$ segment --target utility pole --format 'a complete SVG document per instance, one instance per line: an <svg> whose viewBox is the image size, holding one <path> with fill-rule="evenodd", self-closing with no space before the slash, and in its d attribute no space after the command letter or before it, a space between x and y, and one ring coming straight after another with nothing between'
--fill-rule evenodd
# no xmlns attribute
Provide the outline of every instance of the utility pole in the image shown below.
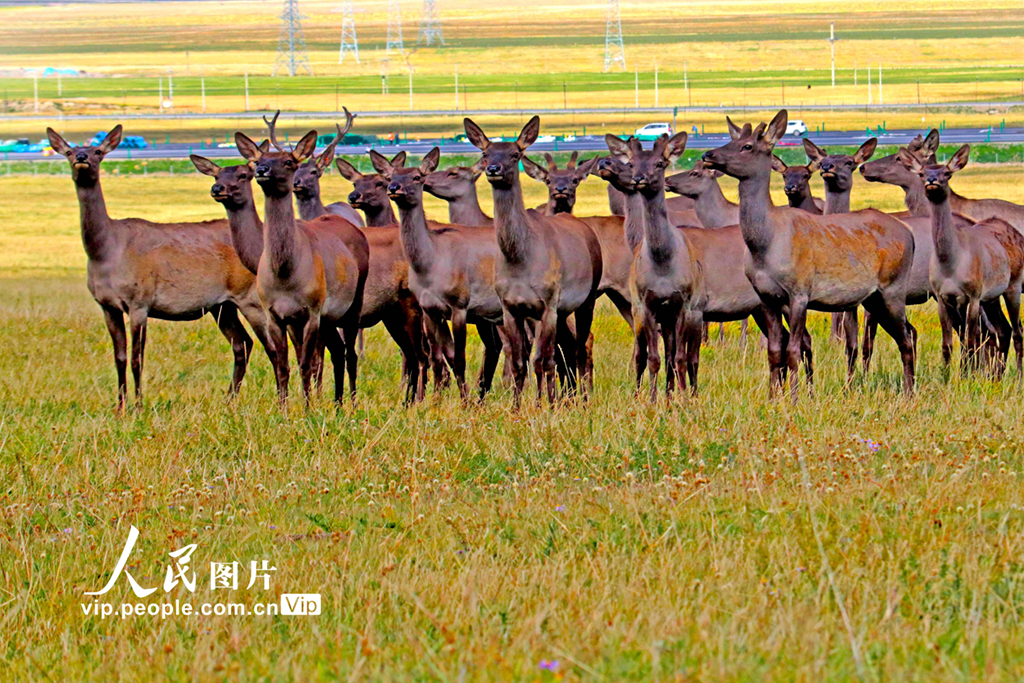
<svg viewBox="0 0 1024 683"><path fill-rule="evenodd" d="M302 16L298 8L298 0L284 0L284 8L281 15L282 25L278 46L277 55L272 75L276 76L280 69L285 69L289 76L295 76L299 70L304 70L308 75L312 75L301 25Z"/></svg>
<svg viewBox="0 0 1024 683"><path fill-rule="evenodd" d="M168 99L170 103L170 107L173 111L173 99L174 95L173 90L173 76L172 72L170 68L168 68Z"/></svg>
<svg viewBox="0 0 1024 683"><path fill-rule="evenodd" d="M872 105L872 93L871 74L870 61L867 66L867 77L868 99L868 105Z"/></svg>
<svg viewBox="0 0 1024 683"><path fill-rule="evenodd" d="M635 108L639 109L639 88L638 71L638 67L636 62L634 66L635 68Z"/></svg>
<svg viewBox="0 0 1024 683"><path fill-rule="evenodd" d="M684 91L687 96L688 100L688 106L692 106L692 98L690 94L690 90L688 84L688 80L687 63L688 62L684 61Z"/></svg>
<svg viewBox="0 0 1024 683"><path fill-rule="evenodd" d="M400 4L399 6L398 0L389 0L388 7L388 22L387 33L386 54L389 58L393 50L400 54L404 54L404 45L402 35Z"/></svg>
<svg viewBox="0 0 1024 683"><path fill-rule="evenodd" d="M455 66L455 110L458 111L458 97L459 93L458 72L458 64L456 61Z"/></svg>
<svg viewBox="0 0 1024 683"><path fill-rule="evenodd" d="M604 67L605 72L609 71L612 66L617 64L624 72L626 65L618 0L608 0L606 19L606 37Z"/></svg>
<svg viewBox="0 0 1024 683"><path fill-rule="evenodd" d="M205 84L205 78L202 72L200 76L201 86L201 105L202 113L206 113L206 107Z"/></svg>
<svg viewBox="0 0 1024 683"><path fill-rule="evenodd" d="M884 103L883 90L883 85L882 66L879 62L878 81L878 102L880 105Z"/></svg>
<svg viewBox="0 0 1024 683"><path fill-rule="evenodd" d="M352 0L344 0L342 7L340 11L342 15L342 26L339 51L339 64L343 63L346 52L351 53L354 57L357 64L360 63L359 50L354 18L354 10Z"/></svg>
<svg viewBox="0 0 1024 683"><path fill-rule="evenodd" d="M420 23L417 44L424 43L429 47L436 42L440 45L445 45L443 34L435 0L423 0L423 11Z"/></svg>
<svg viewBox="0 0 1024 683"><path fill-rule="evenodd" d="M835 45L834 26L834 22L830 22L830 36L829 40L831 49L831 84L832 88L835 88Z"/></svg>
<svg viewBox="0 0 1024 683"><path fill-rule="evenodd" d="M658 66L656 61L654 67L654 101L655 107L659 107L659 89L658 70Z"/></svg>
<svg viewBox="0 0 1024 683"><path fill-rule="evenodd" d="M245 111L248 112L250 107L249 92L249 82L248 73L246 69L244 77L245 97Z"/></svg>

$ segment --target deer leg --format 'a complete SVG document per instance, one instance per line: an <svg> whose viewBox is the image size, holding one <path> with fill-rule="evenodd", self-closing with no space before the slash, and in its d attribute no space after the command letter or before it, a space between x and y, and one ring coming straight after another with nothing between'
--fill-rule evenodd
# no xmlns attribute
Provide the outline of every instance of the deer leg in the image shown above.
<svg viewBox="0 0 1024 683"><path fill-rule="evenodd" d="M274 362L275 378L277 386L278 398L282 410L286 411L288 393L289 371L288 340L288 331L284 322L272 316L268 323L268 337L274 352Z"/></svg>
<svg viewBox="0 0 1024 683"><path fill-rule="evenodd" d="M489 322L482 322L477 324L477 330L484 347L484 353L482 365L478 378L478 397L481 402L491 388L494 375L502 348L503 343L499 333L499 326Z"/></svg>
<svg viewBox="0 0 1024 683"><path fill-rule="evenodd" d="M994 328L997 344L997 348L991 361L992 370L996 379L1000 380L1004 373L1011 344L1012 328L1004 315L998 298L989 301L981 305L990 323Z"/></svg>
<svg viewBox="0 0 1024 683"><path fill-rule="evenodd" d="M309 314L304 324L298 322L296 334L297 338L301 334L301 343L298 355L303 392L307 407L311 399L313 374L315 369L316 358L320 348L320 322L319 314ZM332 357L332 362L336 365L343 363L343 356L340 358ZM327 321L328 325L335 326L335 321Z"/></svg>
<svg viewBox="0 0 1024 683"><path fill-rule="evenodd" d="M703 319L702 313L698 311L684 311L682 318L683 327L677 351L679 355L685 355L685 362L679 371L685 370L688 375L692 396L698 396L698 374L700 354L700 336Z"/></svg>
<svg viewBox="0 0 1024 683"><path fill-rule="evenodd" d="M592 326L594 313L595 301L592 297L577 308L575 313L577 345L575 363L578 372L580 390L584 399L588 398L593 389L593 341Z"/></svg>
<svg viewBox="0 0 1024 683"><path fill-rule="evenodd" d="M461 398L464 403L468 402L469 394L465 376L466 360L467 314L466 309L452 309L451 314L452 338L453 336L452 355L450 361Z"/></svg>
<svg viewBox="0 0 1024 683"><path fill-rule="evenodd" d="M407 406L422 398L417 394L420 387L420 359L419 352L410 335L405 316L388 314L383 317L382 322L388 332L399 348L402 356L402 379L405 385L405 394L403 402Z"/></svg>
<svg viewBox="0 0 1024 683"><path fill-rule="evenodd" d="M807 299L803 296L790 299L790 336L786 351L790 388L790 399L794 404L798 401L799 383L799 367L802 356L803 339L806 329Z"/></svg>
<svg viewBox="0 0 1024 683"><path fill-rule="evenodd" d="M346 352L344 342L336 326L329 322L321 327L318 334L319 345L331 353L334 381L334 401L339 406L343 405L345 377L345 366Z"/></svg>
<svg viewBox="0 0 1024 683"><path fill-rule="evenodd" d="M723 342L725 338L725 331L724 322L719 322L719 328L718 341Z"/></svg>
<svg viewBox="0 0 1024 683"><path fill-rule="evenodd" d="M679 329L678 324L678 311L664 313L659 320L662 329L663 349L666 361L665 367L666 377L666 399L670 400L675 391L676 377L676 361L677 337ZM678 378L683 388L685 388L685 376Z"/></svg>
<svg viewBox="0 0 1024 683"><path fill-rule="evenodd" d="M740 342L741 346L746 346L748 333L748 318L744 318L741 322L740 335Z"/></svg>
<svg viewBox="0 0 1024 683"><path fill-rule="evenodd" d="M317 343L312 360L312 375L316 393L319 395L322 389L323 377L325 366L325 358L327 349L325 341L322 337L318 336ZM332 353L332 363L341 364L343 361L343 357L335 360Z"/></svg>
<svg viewBox="0 0 1024 683"><path fill-rule="evenodd" d="M134 309L129 314L129 319L131 330L131 366L135 388L135 396L137 401L142 399L142 378L145 349L148 313L145 309Z"/></svg>
<svg viewBox="0 0 1024 683"><path fill-rule="evenodd" d="M809 395L813 396L814 386L813 342L810 333L805 327L803 336L801 342L801 356L804 367L805 376L808 386Z"/></svg>
<svg viewBox="0 0 1024 683"><path fill-rule="evenodd" d="M512 348L504 323L496 327L497 333L500 339L503 359L503 366L502 383L507 387L511 387L514 383L514 379L513 364L511 358Z"/></svg>
<svg viewBox="0 0 1024 683"><path fill-rule="evenodd" d="M846 311L842 317L847 363L847 384L852 383L855 373L858 348L858 332L857 309Z"/></svg>
<svg viewBox="0 0 1024 683"><path fill-rule="evenodd" d="M840 341L844 341L844 320L843 322L844 312L833 312L831 315L830 339Z"/></svg>
<svg viewBox="0 0 1024 683"><path fill-rule="evenodd" d="M576 331L570 327L568 317L559 315L556 330L556 337L554 353L554 359L557 376L561 385L562 395L572 395L576 393L578 379L575 364L575 359L577 355L577 345Z"/></svg>
<svg viewBox="0 0 1024 683"><path fill-rule="evenodd" d="M346 372L348 373L350 400L354 403L356 399L358 366L361 353L358 346L362 331L359 327L359 314L354 314L341 330L341 338L344 345Z"/></svg>
<svg viewBox="0 0 1024 683"><path fill-rule="evenodd" d="M249 356L252 349L252 339L245 330L238 317L238 310L232 304L222 304L211 311L222 333L232 346L234 357L234 365L232 381L229 390L229 397L236 396L246 372Z"/></svg>
<svg viewBox="0 0 1024 683"><path fill-rule="evenodd" d="M433 378L434 393L439 394L450 385L450 375L447 357L453 353L450 348L451 342L450 331L446 321L442 318L435 319L430 313L424 311L422 322L425 331L424 338L425 345L428 350Z"/></svg>
<svg viewBox="0 0 1024 683"><path fill-rule="evenodd" d="M710 339L710 325L705 321L702 325L702 343L709 343Z"/></svg>
<svg viewBox="0 0 1024 683"><path fill-rule="evenodd" d="M941 350L943 365L943 370L944 380L948 382L953 348L954 322L950 313L950 306L943 300L939 298L937 307L942 334Z"/></svg>
<svg viewBox="0 0 1024 683"><path fill-rule="evenodd" d="M621 316L626 322L629 327L631 332L635 332L632 308L628 294L613 290L603 292L613 304Z"/></svg>
<svg viewBox="0 0 1024 683"><path fill-rule="evenodd" d="M546 383L548 403L553 405L556 400L556 365L555 360L558 319L557 309L547 305L544 309L537 326L536 331L534 358L534 371L537 383L537 399L539 404L542 400Z"/></svg>
<svg viewBox="0 0 1024 683"><path fill-rule="evenodd" d="M643 305L641 310L643 317L643 328L646 332L647 365L648 373L648 396L651 403L656 404L658 392L657 386L658 377L661 367L661 359L658 345L660 333L658 323L653 314L647 306Z"/></svg>
<svg viewBox="0 0 1024 683"><path fill-rule="evenodd" d="M1021 295L1021 283L1013 283L1003 296L1006 305L1016 359L1016 366L1018 377L1022 376L1022 364L1024 352L1024 337L1020 317Z"/></svg>
<svg viewBox="0 0 1024 683"><path fill-rule="evenodd" d="M237 305L238 311L246 321L250 324L257 339L261 344L265 351L273 367L275 361L274 356L274 352L268 338L267 329L267 314L259 304L247 303Z"/></svg>
<svg viewBox="0 0 1024 683"><path fill-rule="evenodd" d="M632 326L634 330L634 340L633 359L636 384L635 392L638 397L641 391L642 379L648 360L648 353L649 345L653 336L653 331L648 329L642 308L638 310Z"/></svg>
<svg viewBox="0 0 1024 683"><path fill-rule="evenodd" d="M524 319L516 319L506 307L503 311L503 327L510 346L510 352L506 358L506 362L511 362L513 377L513 391L514 407L519 408L521 396L525 383L527 369L524 356L526 331Z"/></svg>
<svg viewBox="0 0 1024 683"><path fill-rule="evenodd" d="M105 320L112 342L114 353L115 366L118 379L118 411L124 411L127 398L127 341L123 314L120 309L106 305L102 306Z"/></svg>
<svg viewBox="0 0 1024 683"><path fill-rule="evenodd" d="M884 331L892 337L900 351L903 368L903 393L907 396L912 396L914 392L915 376L915 356L914 351L907 328L905 298L901 293L888 298L880 293L876 293L863 302L864 308L870 310L872 316L877 319Z"/></svg>
<svg viewBox="0 0 1024 683"><path fill-rule="evenodd" d="M981 336L981 312L980 301L976 300L971 300L967 307L966 319L968 346L968 354L967 358L969 367L972 372L976 372L980 368Z"/></svg>
<svg viewBox="0 0 1024 683"><path fill-rule="evenodd" d="M865 309L864 320L864 326L862 350L862 356L863 370L865 375L869 372L871 360L873 355L874 343L877 332L877 323L869 312Z"/></svg>

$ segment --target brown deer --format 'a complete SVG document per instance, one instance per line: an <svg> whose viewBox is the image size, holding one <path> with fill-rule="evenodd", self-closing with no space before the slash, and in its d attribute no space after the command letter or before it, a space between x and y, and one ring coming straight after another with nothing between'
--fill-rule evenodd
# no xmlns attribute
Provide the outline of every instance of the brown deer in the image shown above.
<svg viewBox="0 0 1024 683"><path fill-rule="evenodd" d="M449 223L470 226L493 226L493 218L484 213L480 205L476 190L476 181L482 173L479 161L472 166L456 166L430 173L424 182L424 191L447 202L449 209Z"/></svg>
<svg viewBox="0 0 1024 683"><path fill-rule="evenodd" d="M341 216L357 227L364 226L363 219L353 207L343 202L336 202L325 206L321 199L320 179L333 160L336 148L339 143L352 127L355 116L345 108L346 126L343 130L336 124L337 134L320 155L315 156L304 163L295 172L293 189L300 220L308 221L323 215L330 214ZM276 124L280 113L279 109L271 120L263 117L267 126L270 140L276 150L280 152L289 152L278 143L276 136Z"/></svg>
<svg viewBox="0 0 1024 683"><path fill-rule="evenodd" d="M684 196L666 197L666 206L669 212L671 222L674 217L678 225L692 223L692 213L695 203L693 199ZM610 211L613 216L625 216L626 207L624 194L614 186L609 183L607 190Z"/></svg>
<svg viewBox="0 0 1024 683"><path fill-rule="evenodd" d="M962 341L962 372L977 367L981 345L981 310L985 312L989 321L996 329L998 341L997 376L1002 374L1012 338L1020 374L1024 349L1020 319L1020 300L1024 275L1024 237L1007 222L995 217L985 219L968 228L958 227L954 221L950 198L949 179L967 164L971 146L963 145L946 164L927 164L916 154L905 149L898 151L900 161L921 178L928 199L932 204L932 225L934 249L930 270L932 292L938 302L943 337L942 350L944 365L948 368L951 358L953 332L957 319L963 316L965 329ZM1004 299L1009 317L1008 323L999 304L1000 296Z"/></svg>
<svg viewBox="0 0 1024 683"><path fill-rule="evenodd" d="M494 288L494 265L499 255L494 228L439 224L426 219L422 201L425 179L436 169L441 152L435 146L416 168L394 167L386 158L371 149L370 156L376 170L388 180L388 194L399 207L401 241L410 265L410 286L424 312L433 348L440 350L451 368L463 401L469 399L465 376L467 323L476 325L486 351L478 383L479 399L483 399L490 387L501 349L497 328L503 318L502 307ZM451 337L446 321L451 320Z"/></svg>
<svg viewBox="0 0 1024 683"><path fill-rule="evenodd" d="M820 199L813 197L810 187L810 180L818 169L817 164L813 161L809 164L788 166L777 156L773 156L772 169L782 175L784 182L784 190L790 207L800 209L816 215L823 215L823 205Z"/></svg>
<svg viewBox="0 0 1024 683"><path fill-rule="evenodd" d="M288 391L288 335L292 337L299 361L303 392L308 404L320 335L334 359L335 401L342 402L345 371L349 373L349 390L354 400L357 368L356 338L369 263L369 247L363 232L340 216L328 214L307 222L296 220L292 199L295 171L315 153L316 131L309 131L291 151L264 152L250 139L239 131L235 137L238 150L255 168L255 177L265 196L264 246L257 272L257 282L260 298L269 316L270 339L276 354L275 373L280 404L286 406Z"/></svg>
<svg viewBox="0 0 1024 683"><path fill-rule="evenodd" d="M503 306L504 327L512 348L511 356L515 378L514 394L518 402L526 379L526 328L528 321L536 320L534 367L540 400L546 386L549 403L555 401L555 344L558 331L568 326L567 317L575 313L576 339L589 340L595 302L602 274L600 243L589 226L568 215L545 216L524 206L518 168L525 151L538 138L540 119L535 115L524 127L515 142L491 142L479 126L468 118L464 120L467 137L482 153L484 172L492 187L495 211L494 226L499 248L494 285ZM576 344L575 364L580 377L581 391L585 397L593 386L588 343Z"/></svg>
<svg viewBox="0 0 1024 683"><path fill-rule="evenodd" d="M122 126L116 125L99 146L72 146L50 127L46 134L54 150L68 159L79 202L82 237L87 257L87 287L103 311L113 346L118 382L118 410L124 410L127 399L127 343L124 314L128 315L131 338L131 365L137 401L142 398L142 378L148 318L176 321L195 320L210 312L233 349L234 369L229 394L237 394L247 368L252 341L237 315L241 311L273 360L273 351L266 338L266 318L261 308L253 275L242 265L232 246L231 232L225 219L195 223L155 223L139 218L112 219L107 212L100 181L100 162L121 143Z"/></svg>
<svg viewBox="0 0 1024 683"><path fill-rule="evenodd" d="M719 170L739 180L740 225L750 255L746 267L747 275L767 309L771 387L780 387L783 378L782 331L783 307L790 306L790 335L787 351L791 398L795 401L798 393L797 367L801 357L807 310L846 311L863 304L898 344L903 364L903 389L908 395L914 391L914 352L906 328L905 303L914 250L913 234L901 221L873 209L845 215L817 216L788 207L776 208L769 201L772 150L785 132L788 116L784 109L767 125L737 127L727 118L731 141L722 147L704 152L703 161L711 170Z"/></svg>
<svg viewBox="0 0 1024 683"><path fill-rule="evenodd" d="M613 155L627 161L633 172L631 185L643 199L644 236L636 250L633 268L633 280L643 317L643 326L649 335L655 330L660 330L666 361L666 397L672 397L677 376L681 387L686 388L689 354L678 347L686 341L687 320L690 310L702 295L703 285L701 268L683 233L669 223L665 201L665 171L685 150L687 134L680 131L670 138L666 135L658 137L651 150L643 150L639 141L632 137L627 143L612 135L606 135L606 142ZM656 354L648 353L648 368L650 383L650 398L653 402L657 396L657 375L661 365ZM693 367L689 373L692 392L697 392Z"/></svg>
<svg viewBox="0 0 1024 683"><path fill-rule="evenodd" d="M724 196L717 180L723 173L707 168L699 158L690 170L666 178L666 189L694 200L694 211L698 220L697 227L718 228L739 224L739 205L731 202Z"/></svg>
<svg viewBox="0 0 1024 683"><path fill-rule="evenodd" d="M364 213L367 227L379 227L397 225L397 220L387 193L387 180L379 173L363 174L347 161L339 157L335 161L336 166L343 177L353 183L353 190L348 196L349 204ZM406 160L406 152L400 151L389 161L393 167L403 167Z"/></svg>
<svg viewBox="0 0 1024 683"><path fill-rule="evenodd" d="M600 242L602 255L602 277L599 292L608 297L632 330L634 324L629 284L634 252L626 240L623 216L587 216L578 218L590 227ZM559 169L551 154L545 154L547 168L543 167L524 156L521 163L528 176L547 185L549 198L544 210L547 215L572 214L578 186L595 168L598 160L597 156L577 166L575 153L564 169Z"/></svg>

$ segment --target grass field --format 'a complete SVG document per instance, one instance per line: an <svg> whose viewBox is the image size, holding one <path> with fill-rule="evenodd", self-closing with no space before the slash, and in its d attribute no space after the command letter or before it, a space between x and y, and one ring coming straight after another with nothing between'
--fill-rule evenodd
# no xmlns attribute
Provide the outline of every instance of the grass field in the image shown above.
<svg viewBox="0 0 1024 683"><path fill-rule="evenodd" d="M767 400L765 358L754 336L741 346L735 326L704 350L701 397L651 408L631 396L629 330L605 303L596 322L596 393L590 404L511 410L511 397L502 389L480 407L463 408L452 390L409 410L400 405L397 352L381 328L368 331L357 405L336 411L324 396L284 417L275 409L270 364L257 352L238 401L224 402L231 352L210 321L150 325L145 401L123 418L112 414L115 382L107 333L85 287L75 194L68 177L0 177L8 207L0 231L0 343L8 351L0 381L0 540L0 623L2 680L745 680L816 681L875 680L1010 680L1024 677L1021 625L1024 590L1020 381L942 380L934 306L911 313L922 335L917 397L898 397L899 362L892 342L881 340L872 373L844 390L841 349L828 341L825 316L814 316L817 392L797 406ZM323 614L313 617L135 617L126 621L83 616L81 605L107 580L132 524L142 532L127 568L143 586L160 586L171 551L196 542L192 565L200 577L194 596L181 586L142 602L275 602L282 593L322 593ZM152 175L104 178L110 214L163 219L220 217L205 177ZM1020 166L970 166L954 180L962 194L1024 200ZM227 594L209 589L208 563L236 561L244 565L239 591ZM854 204L899 209L899 190L858 183ZM269 590L243 589L250 559L276 566ZM603 184L593 179L581 186L580 214L603 212ZM335 175L324 180L326 196L340 198L349 187ZM103 600L136 602L123 580ZM541 185L526 180L527 203L541 202Z"/></svg>

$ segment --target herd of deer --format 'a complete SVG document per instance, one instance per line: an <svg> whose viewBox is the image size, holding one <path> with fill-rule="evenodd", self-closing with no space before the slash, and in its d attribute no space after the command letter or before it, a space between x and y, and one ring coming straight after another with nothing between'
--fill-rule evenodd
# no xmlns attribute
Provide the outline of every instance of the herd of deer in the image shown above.
<svg viewBox="0 0 1024 683"><path fill-rule="evenodd" d="M791 398L797 400L799 365L812 385L814 355L806 324L808 310L833 312L835 334L845 339L848 376L854 374L858 349L857 307L864 307L863 365L867 372L879 324L901 350L904 393L914 389L917 330L907 321L906 306L938 300L944 364L950 364L954 332L962 339L964 372L988 365L998 378L1006 367L1011 342L1021 371L1022 337L1019 311L1024 267L1024 207L1001 200L969 200L950 190L949 181L968 161L966 144L944 165L935 160L939 137L935 129L893 155L869 162L877 142L871 138L853 155L831 154L805 139L807 166L787 166L772 153L788 124L784 109L768 124L737 126L727 119L731 142L705 153L690 170L666 178L666 172L685 150L687 134L664 135L645 151L638 140L606 136L610 154L559 169L549 154L543 166L524 154L539 135L539 117L532 117L515 141L493 141L468 118L465 132L482 157L472 166L438 170L440 151L435 147L413 168L402 151L390 159L370 150L374 174L364 174L333 153L355 118L346 109L346 126L319 156L313 130L292 148L277 143L274 120L268 120L269 139L258 144L239 131L234 138L245 164L223 167L193 154L196 170L215 178L210 195L225 208L228 218L198 223L155 223L137 218L111 219L100 186L100 163L121 141L119 125L97 146L75 147L48 128L52 148L68 157L78 196L90 291L104 313L114 347L121 410L127 401L127 344L124 315L128 316L136 397L140 397L147 319L194 320L210 312L235 352L231 394L238 392L253 344L238 314L248 321L274 366L279 400L286 406L289 379L288 338L295 348L305 400L321 379L327 350L333 358L336 401L343 401L345 372L354 397L361 330L382 322L400 349L406 402L422 400L430 371L437 389L453 377L464 401L470 397L465 375L467 324L475 325L485 349L477 387L481 400L490 388L501 354L517 405L527 380L531 352L538 400L555 401L558 393L588 395L593 385L593 314L597 298L606 294L634 332L634 369L638 391L646 368L653 401L664 352L667 395L679 385L696 393L701 343L707 323L753 319L766 337L772 391L789 381ZM907 211L849 210L856 169L867 181L896 184L905 190ZM577 186L590 174L607 181L611 216L574 217ZM323 205L319 180L332 161L354 187L346 202ZM524 206L519 169L548 187L549 202L533 210ZM430 221L423 210L423 191L449 202L449 223ZM774 207L768 191L773 170L783 175L789 207ZM483 213L474 184L482 173L492 187L494 216ZM739 204L730 203L717 184L723 173L739 180ZM812 197L809 182L815 172L825 180L825 202ZM265 196L262 221L250 186L254 177Z"/></svg>

